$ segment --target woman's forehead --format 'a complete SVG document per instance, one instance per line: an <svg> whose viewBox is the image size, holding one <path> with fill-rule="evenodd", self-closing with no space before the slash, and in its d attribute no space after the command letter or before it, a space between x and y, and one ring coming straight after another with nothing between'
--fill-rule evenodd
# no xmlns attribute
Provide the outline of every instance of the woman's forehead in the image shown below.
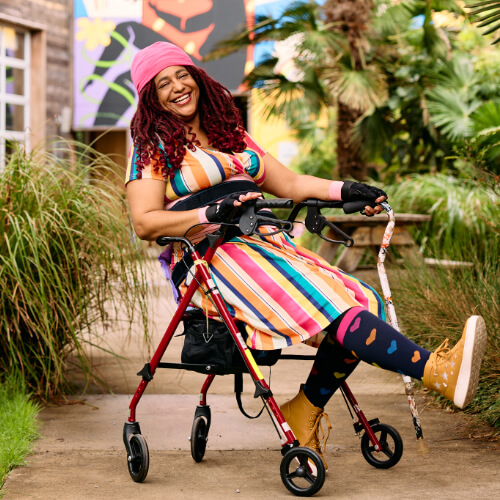
<svg viewBox="0 0 500 500"><path fill-rule="evenodd" d="M155 83L157 83L161 80L165 79L169 79L175 77L180 73L186 70L187 69L183 66L170 66L160 71L162 72L158 73L154 79Z"/></svg>

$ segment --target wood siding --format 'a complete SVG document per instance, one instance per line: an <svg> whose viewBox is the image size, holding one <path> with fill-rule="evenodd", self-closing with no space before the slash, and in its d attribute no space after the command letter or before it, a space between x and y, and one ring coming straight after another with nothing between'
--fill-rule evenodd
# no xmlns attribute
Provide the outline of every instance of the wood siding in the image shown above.
<svg viewBox="0 0 500 500"><path fill-rule="evenodd" d="M37 138L62 136L58 123L64 107L72 108L72 36L73 0L0 0L0 22L6 22L30 29L34 35L32 42L32 54L33 68L31 77L32 83L31 104L36 108L40 103L39 99L44 100L45 112L33 113L31 126L34 134ZM45 57L45 65L38 58Z"/></svg>

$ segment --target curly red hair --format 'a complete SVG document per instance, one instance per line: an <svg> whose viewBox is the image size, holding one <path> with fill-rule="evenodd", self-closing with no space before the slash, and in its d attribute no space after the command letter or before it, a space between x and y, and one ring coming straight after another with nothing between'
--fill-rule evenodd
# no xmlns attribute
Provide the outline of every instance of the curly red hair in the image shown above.
<svg viewBox="0 0 500 500"><path fill-rule="evenodd" d="M186 129L185 124L176 116L162 107L158 100L154 80L152 80L140 91L138 106L131 122L131 133L134 143L138 149L138 170L150 164L152 156L160 163L163 173L173 177L175 169L180 169L182 161L186 152L186 147L192 150L200 144L191 128ZM200 96L198 108L201 126L207 134L209 142L214 148L224 152L242 152L246 147L243 123L241 116L228 89L213 79L203 70L195 66L185 66L187 70L196 82L200 91ZM166 165L164 154L158 154L159 137L163 144L168 162Z"/></svg>

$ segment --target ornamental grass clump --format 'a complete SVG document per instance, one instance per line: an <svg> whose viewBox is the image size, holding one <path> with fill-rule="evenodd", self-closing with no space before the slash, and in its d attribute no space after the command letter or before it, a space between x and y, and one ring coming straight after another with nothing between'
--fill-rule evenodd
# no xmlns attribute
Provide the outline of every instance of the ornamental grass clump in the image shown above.
<svg viewBox="0 0 500 500"><path fill-rule="evenodd" d="M144 301L145 281L141 268L142 249L134 243L123 196L112 181L116 169L107 158L80 144L68 144L64 151L60 149L51 153L37 151L29 155L18 149L10 156L1 175L0 198L0 372L20 372L29 390L45 400L69 389L66 374L69 360L78 364L89 382L94 375L85 349L86 345L97 343L103 322L117 317L118 309L127 311L127 321L131 322L137 314L146 326Z"/></svg>
<svg viewBox="0 0 500 500"><path fill-rule="evenodd" d="M488 341L481 368L478 393L465 412L472 414L476 423L486 423L492 426L493 435L500 436L500 330L499 321L500 315L499 258L498 243L484 262L474 261L473 267L451 268L433 268L413 263L407 265L404 273L399 273L394 281L393 296L402 330L405 335L429 350L435 350L445 338L449 338L451 347L460 339L467 318L471 315L481 315L486 323L488 334ZM450 404L441 397L437 397L444 404Z"/></svg>

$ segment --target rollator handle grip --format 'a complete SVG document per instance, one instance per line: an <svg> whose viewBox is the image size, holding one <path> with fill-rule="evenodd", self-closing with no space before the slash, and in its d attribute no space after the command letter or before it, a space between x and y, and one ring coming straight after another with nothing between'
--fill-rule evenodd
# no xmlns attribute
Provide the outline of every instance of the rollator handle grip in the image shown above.
<svg viewBox="0 0 500 500"><path fill-rule="evenodd" d="M255 209L257 210L265 208L293 208L293 199L276 198L278 199L257 199L255 203Z"/></svg>
<svg viewBox="0 0 500 500"><path fill-rule="evenodd" d="M361 212L364 210L365 206L375 207L376 203L371 200L355 200L357 201L353 201L345 202L343 205L343 209L344 213L349 214L355 213L357 212Z"/></svg>

